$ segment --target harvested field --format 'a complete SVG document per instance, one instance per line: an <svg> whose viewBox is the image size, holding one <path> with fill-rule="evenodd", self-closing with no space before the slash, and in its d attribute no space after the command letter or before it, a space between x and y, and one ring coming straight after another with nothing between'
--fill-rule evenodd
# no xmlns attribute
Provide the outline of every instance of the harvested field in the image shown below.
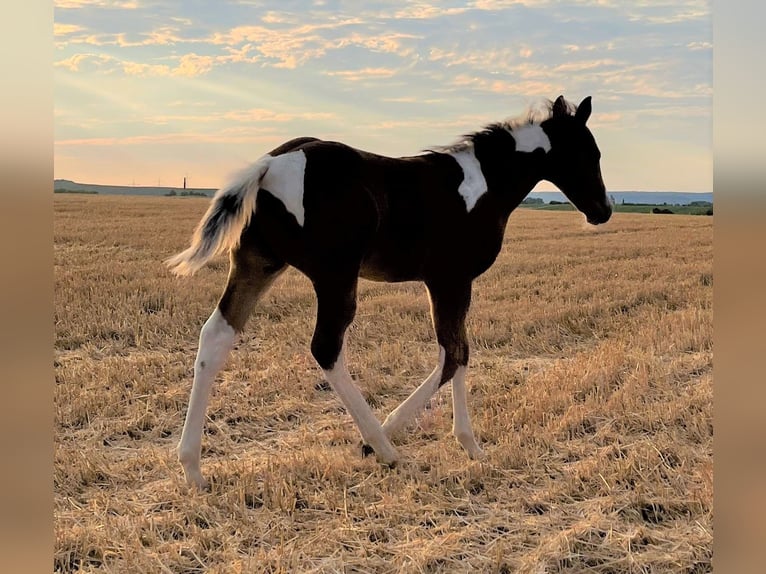
<svg viewBox="0 0 766 574"><path fill-rule="evenodd" d="M211 492L189 490L175 456L190 388L198 334L224 286L228 263L222 257L190 279L173 277L161 262L184 247L209 201L202 199L78 196L55 196L55 572L307 572L678 573L698 574L712 571L713 458L712 453L712 217L616 213L606 227L586 230L578 213L518 209L509 220L504 249L495 265L475 283L468 329L472 347L468 380L469 406L486 459L471 462L451 435L450 387L445 387L412 427L394 441L405 460L392 470L361 456L357 431L336 396L324 386L309 350L316 304L308 281L292 269L282 276L258 307L213 391L203 443L203 471L212 483ZM424 289L417 283L383 284L361 281L358 313L349 338L349 368L381 420L433 370L437 356Z"/></svg>

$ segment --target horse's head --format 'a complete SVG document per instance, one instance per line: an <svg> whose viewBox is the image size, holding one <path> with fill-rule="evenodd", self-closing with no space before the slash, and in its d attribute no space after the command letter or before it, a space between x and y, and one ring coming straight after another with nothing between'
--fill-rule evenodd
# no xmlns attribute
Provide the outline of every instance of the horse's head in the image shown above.
<svg viewBox="0 0 766 574"><path fill-rule="evenodd" d="M585 98L575 110L566 102L563 96L559 96L553 104L550 118L546 119L540 125L550 140L551 148L547 154L543 178L557 186L579 211L585 214L588 222L595 225L607 222L612 214L612 206L607 196L600 168L600 160L601 154L594 138L586 124L592 110L590 96Z"/></svg>

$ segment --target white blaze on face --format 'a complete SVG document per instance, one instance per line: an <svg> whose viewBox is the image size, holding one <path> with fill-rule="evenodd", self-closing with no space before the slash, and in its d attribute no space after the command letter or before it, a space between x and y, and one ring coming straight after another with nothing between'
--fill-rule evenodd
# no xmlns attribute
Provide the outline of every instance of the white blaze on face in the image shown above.
<svg viewBox="0 0 766 574"><path fill-rule="evenodd" d="M480 163L475 155L473 145L469 145L464 149L449 154L457 161L463 172L463 180L459 186L458 191L465 201L467 212L471 211L480 197L487 192L487 184L482 172Z"/></svg>
<svg viewBox="0 0 766 574"><path fill-rule="evenodd" d="M268 169L261 181L260 188L269 192L282 201L287 211L294 215L299 225L303 226L305 217L303 203L306 156L302 150L296 151L273 157L270 162Z"/></svg>
<svg viewBox="0 0 766 574"><path fill-rule="evenodd" d="M536 124L526 124L512 129L511 133L516 143L516 151L523 152L532 152L538 148L542 148L546 153L550 151L551 147L550 141L547 135L540 125Z"/></svg>

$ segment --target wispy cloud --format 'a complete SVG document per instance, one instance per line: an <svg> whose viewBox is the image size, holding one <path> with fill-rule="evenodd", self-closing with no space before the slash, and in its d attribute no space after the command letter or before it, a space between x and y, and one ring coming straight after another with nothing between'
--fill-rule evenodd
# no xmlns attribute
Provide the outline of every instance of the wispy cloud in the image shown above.
<svg viewBox="0 0 766 574"><path fill-rule="evenodd" d="M218 143L251 143L274 142L279 136L273 133L264 133L264 129L256 130L233 129L213 132L169 132L158 134L151 134L135 136L83 138L57 140L54 145L62 147L99 147L122 146L145 146L151 144L155 145L159 144L173 146L183 142L184 144L199 143L213 144Z"/></svg>
<svg viewBox="0 0 766 574"><path fill-rule="evenodd" d="M192 53L186 54L180 57L177 67L173 69L172 73L179 76L192 77L207 73L213 66L215 58L208 56L203 56Z"/></svg>
<svg viewBox="0 0 766 574"><path fill-rule="evenodd" d="M215 32L205 40L211 44L233 47L247 44L267 59L266 64L271 63L274 67L292 69L323 56L328 52L343 46L343 38L337 38L327 33L363 23L359 18L344 18L320 23L286 27L282 28L258 25L237 26L225 32ZM378 41L377 46L396 46L396 38L388 41ZM348 42L353 42L353 36Z"/></svg>
<svg viewBox="0 0 766 574"><path fill-rule="evenodd" d="M70 24L54 23L54 36L63 36L79 32L85 29L82 26L74 24Z"/></svg>
<svg viewBox="0 0 766 574"><path fill-rule="evenodd" d="M90 63L97 67L101 67L105 64L116 61L115 59L107 55L91 53L78 53L66 58L54 62L54 66L66 69L73 72L79 71L84 63Z"/></svg>
<svg viewBox="0 0 766 574"><path fill-rule="evenodd" d="M510 72L518 62L529 59L534 53L531 47L524 45L506 47L499 47L486 50L473 50L467 51L456 48L447 49L436 47L429 49L428 59L433 62L437 62L448 68L457 67L466 67L475 70L480 70L492 73L503 72Z"/></svg>
<svg viewBox="0 0 766 574"><path fill-rule="evenodd" d="M141 7L141 3L136 0L54 0L54 6L58 9L71 9L94 8L112 8L130 10L135 10Z"/></svg>
<svg viewBox="0 0 766 574"><path fill-rule="evenodd" d="M378 78L389 78L395 75L397 71L393 69L383 68L363 68L356 70L326 71L325 74L331 76L338 77L344 80L355 82Z"/></svg>
<svg viewBox="0 0 766 574"><path fill-rule="evenodd" d="M466 13L471 7L444 7L436 3L416 2L396 11L393 15L393 19L429 19L437 17L440 18Z"/></svg>
<svg viewBox="0 0 766 574"><path fill-rule="evenodd" d="M711 42L705 41L696 41L692 42L686 43L686 47L690 50L694 51L701 50L710 50L713 46Z"/></svg>
<svg viewBox="0 0 766 574"><path fill-rule="evenodd" d="M373 52L377 52L395 54L401 57L408 57L413 55L417 51L414 46L405 43L422 38L421 36L400 32L388 33L384 35L369 34L363 34L359 32L353 32L337 41L336 47L340 49L350 46L356 46L365 48Z"/></svg>
<svg viewBox="0 0 766 574"><path fill-rule="evenodd" d="M395 103L418 104L432 104L441 103L447 101L443 98L420 98L413 96L401 96L399 97L387 97L381 98L381 101L386 102Z"/></svg>
<svg viewBox="0 0 766 574"><path fill-rule="evenodd" d="M506 80L481 77L464 74L460 74L453 79L450 83L451 87L477 92L483 92L491 94L498 94L528 96L531 94L552 94L562 91L563 86L558 83L535 80Z"/></svg>
<svg viewBox="0 0 766 574"><path fill-rule="evenodd" d="M128 48L150 46L167 46L175 44L194 43L203 43L202 39L186 38L180 35L179 27L167 25L155 28L146 32L130 35L124 32L116 33L94 33L85 28L69 29L60 34L55 34L59 37L56 42L57 48L63 48L70 45L87 45L100 47L109 46L114 46L122 48ZM69 28L67 25L60 25Z"/></svg>
<svg viewBox="0 0 766 574"><path fill-rule="evenodd" d="M256 123L273 122L280 123L300 120L330 120L336 118L336 114L329 112L286 112L260 108L253 108L253 109L229 112L222 114L222 118L239 122L258 122Z"/></svg>

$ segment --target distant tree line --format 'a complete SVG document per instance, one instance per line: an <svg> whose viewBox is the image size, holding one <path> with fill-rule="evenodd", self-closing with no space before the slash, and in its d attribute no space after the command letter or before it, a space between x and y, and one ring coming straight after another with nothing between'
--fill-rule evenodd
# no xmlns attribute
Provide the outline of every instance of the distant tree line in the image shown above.
<svg viewBox="0 0 766 574"><path fill-rule="evenodd" d="M193 196L208 197L207 193L197 191L189 190L184 190L180 192L176 192L175 190L171 190L167 193L163 195L168 196L179 196L183 197L188 196Z"/></svg>
<svg viewBox="0 0 766 574"><path fill-rule="evenodd" d="M56 188L55 190L54 188L54 193L58 193L79 194L98 194L98 192L97 191L85 190L73 190L62 188Z"/></svg>

